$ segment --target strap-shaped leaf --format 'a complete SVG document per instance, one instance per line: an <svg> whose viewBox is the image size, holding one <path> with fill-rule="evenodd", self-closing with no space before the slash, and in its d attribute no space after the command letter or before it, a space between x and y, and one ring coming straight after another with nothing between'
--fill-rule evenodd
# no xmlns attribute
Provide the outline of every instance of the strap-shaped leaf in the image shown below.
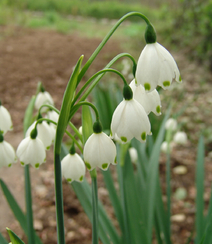
<svg viewBox="0 0 212 244"><path fill-rule="evenodd" d="M8 233L12 244L24 244L24 243L13 231L8 228L7 227L7 231Z"/></svg>
<svg viewBox="0 0 212 244"><path fill-rule="evenodd" d="M8 242L1 234L0 232L0 243L3 244L8 244Z"/></svg>
<svg viewBox="0 0 212 244"><path fill-rule="evenodd" d="M11 209L15 217L19 223L26 235L27 235L27 224L26 217L15 199L9 190L7 186L3 181L4 180L0 179L0 184L4 194ZM37 244L42 244L41 240L40 239L35 232L35 239Z"/></svg>

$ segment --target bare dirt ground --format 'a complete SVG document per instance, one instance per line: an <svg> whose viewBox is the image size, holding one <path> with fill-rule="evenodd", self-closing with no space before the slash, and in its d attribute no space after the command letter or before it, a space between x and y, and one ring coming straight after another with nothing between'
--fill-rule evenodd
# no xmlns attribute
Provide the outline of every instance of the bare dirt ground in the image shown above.
<svg viewBox="0 0 212 244"><path fill-rule="evenodd" d="M16 148L23 137L22 126L24 112L31 97L36 91L37 82L42 81L45 87L52 95L56 106L59 110L61 105L63 94L73 67L82 53L86 60L102 40L84 38L73 35L64 35L52 31L21 29L17 28L10 30L2 28L0 32L3 37L0 41L0 98L3 104L10 112L13 120L14 130L6 134L5 139ZM173 233L173 244L183 244L194 227L194 220L195 208L194 204L195 194L195 187L194 183L196 143L200 131L208 128L210 134L212 103L210 91L212 84L210 83L211 75L206 75L205 70L191 61L188 61L183 54L173 54L179 65L184 82L181 87L175 87L166 93L161 95L163 107L169 106L166 103L171 96L176 99L173 110L177 111L187 104L188 105L179 121L189 133L189 142L185 146L175 148L172 155L172 168L181 165L186 166L187 172L183 174L172 174L172 191L183 186L187 191L187 196L182 200L173 199L172 210L173 215L179 215L173 219L172 225ZM34 226L42 240L46 244L56 244L56 229L54 193L53 157L51 149L48 153L47 163L38 170L31 169L33 193ZM67 243L84 244L91 243L91 226L73 191L68 184L64 182L64 202L66 237ZM23 169L18 162L10 168L1 168L0 177L5 181L23 209L24 209L24 186ZM2 191L0 189L0 231L7 238L5 227L9 227L25 240L25 236L11 212L4 198ZM109 41L89 70L89 74L93 74L96 70L102 69L109 60L122 50L117 42ZM212 145L207 141L205 193L205 201L208 205L212 174L212 169L210 153ZM107 210L112 212L107 193L100 182L100 198L104 199ZM165 159L162 154L160 167L162 184L164 185ZM80 125L80 115L76 115L73 122L78 126Z"/></svg>

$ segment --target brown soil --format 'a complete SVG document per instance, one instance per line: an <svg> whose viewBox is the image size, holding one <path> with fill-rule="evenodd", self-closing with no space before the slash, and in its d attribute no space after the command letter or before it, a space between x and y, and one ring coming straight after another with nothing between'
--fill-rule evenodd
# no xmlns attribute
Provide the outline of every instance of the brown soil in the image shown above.
<svg viewBox="0 0 212 244"><path fill-rule="evenodd" d="M88 39L73 35L65 35L50 31L22 29L17 28L10 31L2 28L0 33L4 36L0 42L0 98L3 105L11 112L14 128L13 132L8 132L5 139L16 148L23 137L22 127L24 112L31 97L35 93L37 84L40 80L53 97L56 107L60 108L64 91L73 67L81 55L85 54L84 63L101 41L97 39ZM173 243L178 244L184 243L189 234L193 230L195 209L194 203L195 195L194 177L195 167L195 151L198 134L201 128L211 124L211 118L205 119L212 106L210 94L211 84L200 85L199 80L203 81L202 77L210 78L204 74L204 70L192 63L187 61L184 56L175 54L185 81L181 92L177 92L177 88L167 92L166 98L162 94L162 103L166 108L167 97L175 96L177 103L173 105L175 111L181 108L182 104L189 103L187 108L181 117L181 121L188 132L192 132L189 137L190 141L186 146L175 148L172 157L172 166L183 165L187 167L187 173L180 175L172 174L172 187L174 192L179 187L185 187L187 191L187 197L182 201L173 198L172 214L184 214L185 219L180 221L173 220L172 226L173 232ZM56 231L53 164L52 149L48 152L47 163L38 170L31 169L33 196L34 224L38 234L45 244L56 244ZM64 182L64 199L66 243L85 244L91 243L91 225L76 197L74 191ZM1 168L0 177L6 182L22 208L24 209L24 182L23 169L18 162L10 168ZM1 197L0 206L0 232L8 238L4 227L9 227L25 240L26 239L19 225L13 216L0 190ZM94 72L103 68L105 64L121 50L118 43L109 41L89 70L89 74L93 74ZM206 189L205 198L207 204L209 200L210 184L212 180L212 166L208 163L212 160L207 156L206 161L207 172L205 185ZM102 183L100 183L99 196L104 199L107 210L111 212L110 204ZM165 159L162 155L160 164L161 174L161 180L164 187ZM73 120L76 125L80 126L80 113ZM194 100L195 93L199 96ZM182 93L185 88L187 93ZM197 116L199 123L195 120ZM212 150L209 146L208 151Z"/></svg>

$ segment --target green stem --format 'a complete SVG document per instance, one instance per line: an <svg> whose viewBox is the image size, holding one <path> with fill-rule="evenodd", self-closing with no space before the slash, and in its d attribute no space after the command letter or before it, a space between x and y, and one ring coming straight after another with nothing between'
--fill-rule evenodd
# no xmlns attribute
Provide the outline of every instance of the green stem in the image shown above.
<svg viewBox="0 0 212 244"><path fill-rule="evenodd" d="M99 226L98 219L98 195L97 182L97 178L96 169L94 169L94 170L90 172L91 177L92 181L92 215L93 213L92 220L92 244L96 244L100 243L98 241L99 237L98 232L98 224Z"/></svg>
<svg viewBox="0 0 212 244"><path fill-rule="evenodd" d="M170 160L170 152L168 152L166 156L167 157L166 164L166 188L167 204L167 226L168 230L167 233L169 234L168 239L172 238L171 237L171 186L170 182L171 178L170 175L171 171Z"/></svg>
<svg viewBox="0 0 212 244"><path fill-rule="evenodd" d="M101 77L106 73L108 72L112 72L118 74L122 79L125 85L127 85L126 79L124 77L120 72L114 69L108 68L104 68L104 69L99 71L92 76L83 86L81 89L77 94L72 103L73 104L75 103L82 93L86 88L94 79L102 74L104 74Z"/></svg>
<svg viewBox="0 0 212 244"><path fill-rule="evenodd" d="M86 72L98 54L110 38L115 31L123 21L127 18L131 16L136 16L140 17L145 21L147 25L151 25L151 24L147 17L139 12L132 12L128 13L118 20L117 22L112 28L99 45L91 56L82 69L78 77L78 83L76 84L80 84L79 83Z"/></svg>
<svg viewBox="0 0 212 244"><path fill-rule="evenodd" d="M91 107L94 111L96 116L96 120L99 120L99 114L97 109L94 104L93 104L89 102L83 101L84 102L80 102L73 106L72 108L74 112L72 112L71 111L70 116L72 116L72 114L76 112L79 108L79 107L83 105L87 105Z"/></svg>
<svg viewBox="0 0 212 244"><path fill-rule="evenodd" d="M80 134L78 129L70 122L69 121L69 125L73 131L74 131L78 138L82 141L82 135ZM45 104L41 106L38 112L40 113L42 108L44 107L48 107L49 109L53 110L58 114L60 114L60 111L51 105ZM56 125L58 124L50 120L45 120L47 121Z"/></svg>
<svg viewBox="0 0 212 244"><path fill-rule="evenodd" d="M26 205L26 209L27 227L28 243L31 244L35 244L35 238L33 224L33 217L32 204L31 187L30 174L29 169L29 165L26 165L24 169L25 175L25 193Z"/></svg>
<svg viewBox="0 0 212 244"><path fill-rule="evenodd" d="M54 167L55 185L55 193L56 199L55 197L56 205L56 212L57 230L58 244L65 244L65 239L64 224L64 220L63 201L63 196L62 185L62 181L61 164L60 155L55 152L53 153L55 153L54 158L55 158L54 163Z"/></svg>

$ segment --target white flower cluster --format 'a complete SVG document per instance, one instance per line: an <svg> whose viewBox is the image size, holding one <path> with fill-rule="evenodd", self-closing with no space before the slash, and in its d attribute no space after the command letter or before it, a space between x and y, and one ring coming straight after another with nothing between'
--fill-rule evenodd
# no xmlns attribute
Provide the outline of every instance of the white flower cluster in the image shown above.
<svg viewBox="0 0 212 244"><path fill-rule="evenodd" d="M14 148L11 145L11 144L4 140L4 136L10 129L11 131L13 127L11 118L10 114L6 108L1 104L1 100L0 103L0 168L4 166L8 166L9 167L14 163L17 161L16 156Z"/></svg>
<svg viewBox="0 0 212 244"><path fill-rule="evenodd" d="M22 166L30 164L35 168L39 168L40 165L46 161L46 150L48 150L52 144L54 140L56 128L54 124L49 124L44 120L40 122L35 121L28 129L25 135L25 137L21 142L18 147L16 153L20 161ZM48 104L49 105L54 105L53 100L50 94L46 90L38 93L35 103L35 108L40 111L41 106ZM57 113L53 111L47 111L46 107L42 107L41 110L47 112L47 118L48 118L57 123L58 117Z"/></svg>
<svg viewBox="0 0 212 244"><path fill-rule="evenodd" d="M188 140L187 135L185 132L181 131L177 131L177 121L175 119L171 118L170 118L166 121L165 128L167 131L167 133L171 134L171 140L169 141L164 141L161 145L161 151L165 153L170 153L174 146L177 145L184 145L186 144Z"/></svg>

